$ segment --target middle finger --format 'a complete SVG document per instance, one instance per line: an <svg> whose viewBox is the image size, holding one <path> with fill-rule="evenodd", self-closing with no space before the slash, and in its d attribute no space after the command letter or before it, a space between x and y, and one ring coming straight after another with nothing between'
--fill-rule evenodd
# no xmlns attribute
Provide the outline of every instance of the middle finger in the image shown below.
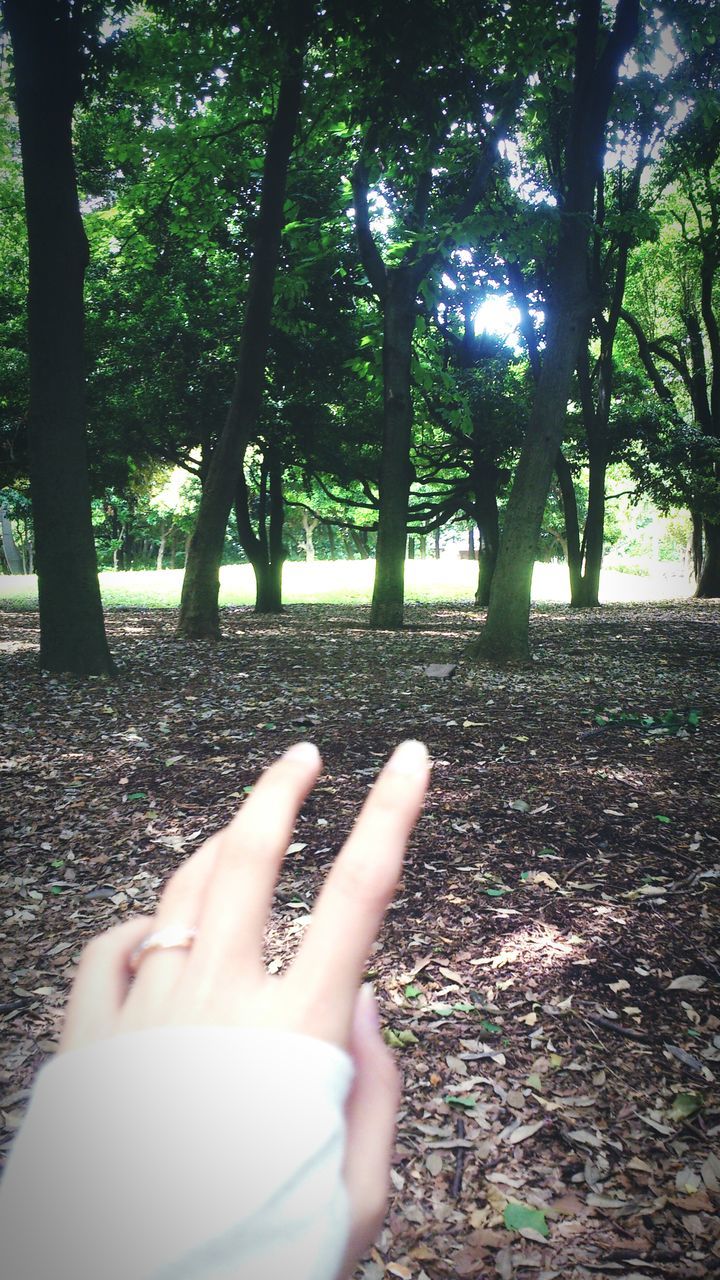
<svg viewBox="0 0 720 1280"><path fill-rule="evenodd" d="M311 743L297 743L265 772L232 822L219 834L216 864L199 913L196 939L189 957L189 968L211 981L231 964L234 978L246 976L255 979L263 973L262 948L267 919L282 859L290 840L299 809L319 774L321 761L317 748Z"/></svg>

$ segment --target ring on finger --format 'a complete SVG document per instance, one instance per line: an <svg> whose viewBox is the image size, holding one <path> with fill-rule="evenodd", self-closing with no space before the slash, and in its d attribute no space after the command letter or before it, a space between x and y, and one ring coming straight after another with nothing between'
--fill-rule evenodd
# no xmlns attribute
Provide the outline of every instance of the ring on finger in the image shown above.
<svg viewBox="0 0 720 1280"><path fill-rule="evenodd" d="M150 952L160 950L191 949L197 935L197 929L193 927L189 928L169 925L148 934L134 949L129 957L128 966L132 975L136 974L142 961Z"/></svg>

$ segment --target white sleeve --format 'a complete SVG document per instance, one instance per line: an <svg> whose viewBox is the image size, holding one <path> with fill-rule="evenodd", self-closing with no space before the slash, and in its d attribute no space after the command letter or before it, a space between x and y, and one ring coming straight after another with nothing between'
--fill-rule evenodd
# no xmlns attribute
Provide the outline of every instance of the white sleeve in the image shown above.
<svg viewBox="0 0 720 1280"><path fill-rule="evenodd" d="M353 1077L350 1057L336 1047L302 1035L276 1031L188 1027L141 1031L60 1055L41 1070L0 1191L0 1269L5 1280L284 1280L335 1280L347 1241L348 1208L341 1174L345 1139L343 1106Z"/></svg>

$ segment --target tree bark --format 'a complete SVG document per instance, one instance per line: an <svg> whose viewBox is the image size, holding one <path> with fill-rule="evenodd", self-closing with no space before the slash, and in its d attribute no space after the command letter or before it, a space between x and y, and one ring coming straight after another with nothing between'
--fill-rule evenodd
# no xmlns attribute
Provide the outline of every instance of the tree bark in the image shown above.
<svg viewBox="0 0 720 1280"><path fill-rule="evenodd" d="M163 568L163 563L167 538L167 532L164 526L161 526L161 531L156 560L156 570L160 572Z"/></svg>
<svg viewBox="0 0 720 1280"><path fill-rule="evenodd" d="M532 576L547 496L558 449L563 438L572 374L593 304L588 284L588 247L597 177L602 174L608 113L620 66L637 33L639 22L639 0L618 0L613 28L607 40L602 38L600 0L583 0L578 16L570 130L566 152L567 187L547 304L548 319L545 354L537 384L530 421L505 515L504 528L484 631L469 650L469 657L499 661L526 661L529 657L529 622Z"/></svg>
<svg viewBox="0 0 720 1280"><path fill-rule="evenodd" d="M486 625L482 634L470 647L470 656L500 661L523 661L529 658L529 619L532 575L546 501L557 453L562 437L571 379L580 339L585 330L586 310L578 299L575 306L557 307L549 327L546 350L530 421L505 515L505 527L491 589Z"/></svg>
<svg viewBox="0 0 720 1280"><path fill-rule="evenodd" d="M696 512L691 512L692 527L691 542L692 570L697 583L699 580L702 572L703 558L703 521L701 516Z"/></svg>
<svg viewBox="0 0 720 1280"><path fill-rule="evenodd" d="M370 558L370 550L367 531L363 529L350 529L349 532L352 542L360 559L366 559Z"/></svg>
<svg viewBox="0 0 720 1280"><path fill-rule="evenodd" d="M84 283L88 247L79 207L72 146L72 117L81 89L81 48L80 7L51 0L5 0L3 10L13 47L16 97L21 147L29 253L28 330L30 381L28 434L40 619L40 666L47 670L88 675L113 675L115 670L106 641L92 525L85 428Z"/></svg>
<svg viewBox="0 0 720 1280"><path fill-rule="evenodd" d="M10 575L21 575L23 571L23 562L21 552L15 542L11 523L6 506L0 502L0 531L2 542L2 547L8 570Z"/></svg>
<svg viewBox="0 0 720 1280"><path fill-rule="evenodd" d="M605 499L605 486L607 467L607 453L604 440L599 440L591 444L589 454L589 482L588 507L585 526L584 545L584 563L578 598L573 603L582 608L594 608L599 606L599 591L604 545Z"/></svg>
<svg viewBox="0 0 720 1280"><path fill-rule="evenodd" d="M497 498L497 468L492 464L480 462L473 467L474 499L473 513L478 527L479 538L478 555L478 578L475 600L476 607L488 607L492 583L496 567L499 547L499 522Z"/></svg>
<svg viewBox="0 0 720 1280"><path fill-rule="evenodd" d="M287 6L289 30L278 102L266 149L257 236L254 245L237 372L229 411L220 437L213 452L203 490L197 522L190 542L182 590L178 634L188 638L218 638L220 630L218 604L220 567L228 518L242 471L245 450L257 419L263 392L276 271L279 255L288 168L299 115L302 92L303 57L309 18L309 4L304 0Z"/></svg>
<svg viewBox="0 0 720 1280"><path fill-rule="evenodd" d="M282 468L279 456L273 446L266 446L261 472L257 535L253 531L250 517L248 493L244 470L241 470L236 489L235 508L238 537L254 572L256 587L255 613L282 613L282 572L286 557L283 543L284 505L282 489Z"/></svg>
<svg viewBox="0 0 720 1280"><path fill-rule="evenodd" d="M555 463L555 467L563 508L566 538L566 551L570 584L571 602L573 606L579 605L581 596L581 574L582 558L579 529L579 521L576 496L571 470L562 450L558 449Z"/></svg>
<svg viewBox="0 0 720 1280"><path fill-rule="evenodd" d="M316 557L315 548L313 540L313 533L319 522L318 520L310 516L310 514L303 508L301 517L303 526L305 555L306 563L314 562Z"/></svg>
<svg viewBox="0 0 720 1280"><path fill-rule="evenodd" d="M714 599L720 597L720 523L715 523L705 520L703 524L704 542L704 551L701 570L695 593L696 598Z"/></svg>
<svg viewBox="0 0 720 1280"><path fill-rule="evenodd" d="M387 273L385 292L383 357L384 409L383 441L380 474L376 567L369 626L384 629L402 628L403 623L404 597L404 572L411 473L409 459L412 430L411 364L412 340L415 325L416 283L414 272L401 267Z"/></svg>

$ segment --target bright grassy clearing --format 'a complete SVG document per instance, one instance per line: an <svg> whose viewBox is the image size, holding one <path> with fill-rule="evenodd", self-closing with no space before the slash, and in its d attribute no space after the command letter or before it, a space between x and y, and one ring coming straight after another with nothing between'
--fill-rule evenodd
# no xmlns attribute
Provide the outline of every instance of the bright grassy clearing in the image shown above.
<svg viewBox="0 0 720 1280"><path fill-rule="evenodd" d="M369 605L374 573L374 561L343 561L287 562L284 572L284 599L287 604L313 603ZM474 563L447 558L439 560L413 560L406 563L406 600L424 603L457 602L472 603L478 569ZM179 605L182 570L101 572L100 583L105 607L169 608ZM673 565L660 565L646 576L603 570L601 597L606 602L654 601L689 597L693 591L687 578ZM537 602L569 602L568 574L564 564L536 564L532 598ZM252 605L254 601L254 578L250 565L224 566L221 571L221 605ZM37 586L35 576L0 577L0 604L28 608L37 607Z"/></svg>

